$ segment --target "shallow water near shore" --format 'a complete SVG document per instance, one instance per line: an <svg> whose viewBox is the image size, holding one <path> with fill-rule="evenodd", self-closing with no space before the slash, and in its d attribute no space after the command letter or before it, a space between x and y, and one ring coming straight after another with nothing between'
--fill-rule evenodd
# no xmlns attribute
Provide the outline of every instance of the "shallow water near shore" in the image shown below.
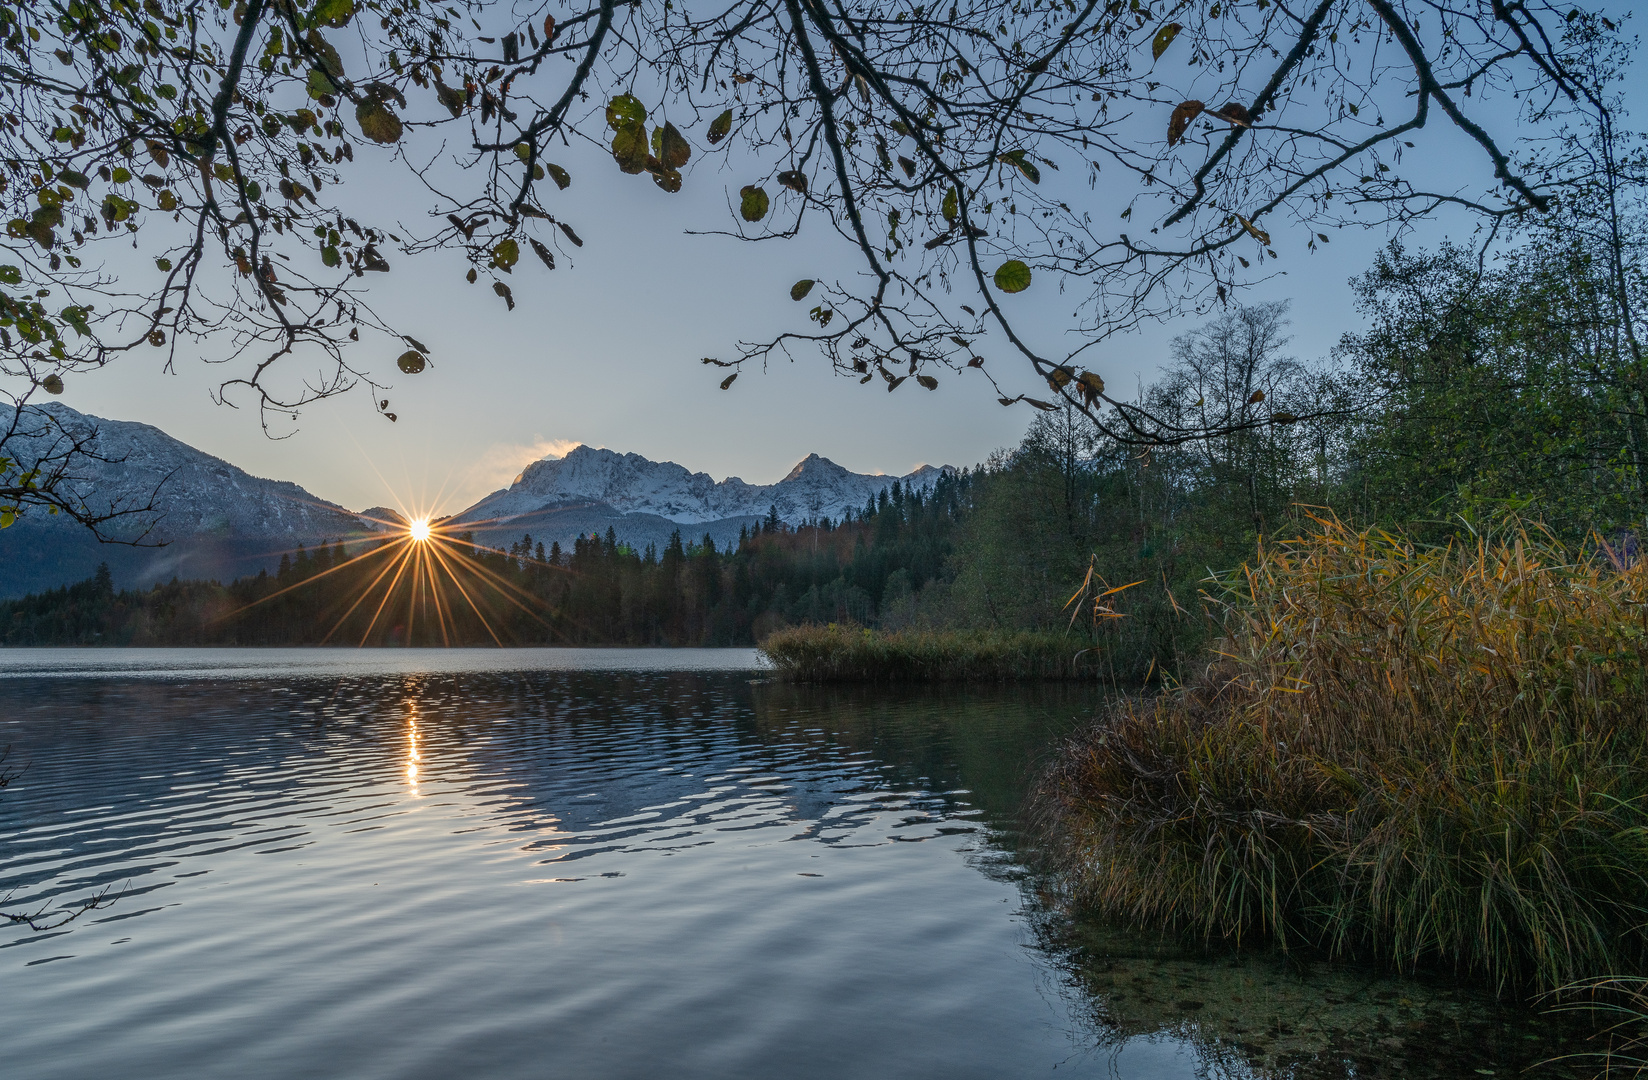
<svg viewBox="0 0 1648 1080"><path fill-rule="evenodd" d="M145 1077L1116 1077L1126 1080L1208 1077L1509 1076L1558 1053L1592 1048L1562 1024L1465 989L1253 954L1208 954L1111 928L1066 924L1039 908L1037 881L1022 868L1021 807L1029 782L1056 742L1098 705L1097 690L1079 687L806 688L774 683L748 650L9 650L0 653L0 743L22 774L0 797L0 890L10 911L75 901L108 888L113 903L51 933L0 927L0 975L8 992L7 1074L32 1078ZM1574 1061L1533 1075L1588 1075L1595 1067Z"/></svg>

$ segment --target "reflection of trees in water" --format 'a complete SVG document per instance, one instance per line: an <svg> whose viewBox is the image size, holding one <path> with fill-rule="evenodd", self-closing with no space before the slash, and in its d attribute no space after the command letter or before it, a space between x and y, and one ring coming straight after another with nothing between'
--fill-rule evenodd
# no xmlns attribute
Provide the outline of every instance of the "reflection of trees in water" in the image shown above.
<svg viewBox="0 0 1648 1080"><path fill-rule="evenodd" d="M843 746L876 758L893 786L954 795L958 800L978 809L1005 843L1018 833L1024 801L1045 757L1057 739L1093 713L1097 692L1093 688L1059 683L1012 687L954 685L889 688L854 685L796 685L773 681L752 687L755 724L770 738L781 737L794 746Z"/></svg>

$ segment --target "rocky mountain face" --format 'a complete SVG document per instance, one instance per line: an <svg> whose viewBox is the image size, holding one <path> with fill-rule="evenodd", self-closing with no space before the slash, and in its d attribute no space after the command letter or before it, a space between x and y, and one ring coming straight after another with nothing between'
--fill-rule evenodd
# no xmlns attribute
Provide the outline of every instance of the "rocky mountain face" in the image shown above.
<svg viewBox="0 0 1648 1080"><path fill-rule="evenodd" d="M163 548L102 544L66 518L33 511L0 533L0 599L83 580L106 560L119 587L144 587L173 577L227 580L276 568L282 552L380 535L400 517L385 507L356 512L318 498L290 482L261 479L144 424L98 419L53 402L25 413L22 427L34 435L9 441L3 452L22 461L41 451L57 428L90 436L100 461L83 461L73 472L89 506L98 511L111 505L142 506L154 495L157 512L110 530L129 537L151 522ZM689 543L709 535L723 547L775 510L787 524L859 510L896 480L918 488L931 485L945 470L926 466L902 477L856 474L814 453L774 485L754 485L732 477L721 482L673 463L582 446L563 457L535 461L512 484L447 520L450 527L473 531L478 542L503 547L525 534L570 550L576 538L613 529L619 539L638 548L664 544L677 529ZM10 410L0 408L0 431L10 421Z"/></svg>
<svg viewBox="0 0 1648 1080"><path fill-rule="evenodd" d="M562 458L546 458L529 465L509 487L488 496L453 518L453 524L475 524L493 528L560 508L599 505L623 515L641 515L667 520L691 536L697 531L686 527L758 520L773 510L790 526L824 515L838 521L847 510L857 511L895 480L918 488L931 485L945 470L926 465L904 477L856 474L817 454L810 455L774 485L754 485L735 477L720 481L670 462L655 462L638 455L579 446Z"/></svg>
<svg viewBox="0 0 1648 1080"><path fill-rule="evenodd" d="M316 497L295 484L259 478L147 425L94 418L56 402L25 410L17 436L6 443L4 454L24 462L42 453L65 431L86 438L100 460L82 459L69 472L90 509L146 506L154 494L157 511L110 526L114 536L132 538L152 523L151 540L166 541L163 547L103 544L67 518L33 510L0 534L0 598L83 580L102 562L108 562L119 587L142 586L174 577L228 579L278 565L279 556L298 547L369 535L379 527L344 508ZM0 431L11 424L12 409L0 406Z"/></svg>

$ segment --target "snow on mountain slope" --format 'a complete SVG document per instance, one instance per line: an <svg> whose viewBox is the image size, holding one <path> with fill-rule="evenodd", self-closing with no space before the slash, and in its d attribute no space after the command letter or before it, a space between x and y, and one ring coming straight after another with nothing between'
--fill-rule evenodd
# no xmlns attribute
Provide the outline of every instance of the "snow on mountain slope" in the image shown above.
<svg viewBox="0 0 1648 1080"><path fill-rule="evenodd" d="M816 454L810 455L777 484L755 486L735 477L717 482L705 473L694 473L673 462L655 462L636 454L579 446L561 458L545 458L526 467L509 488L495 492L454 517L453 523L502 523L564 504L601 503L623 514L648 514L690 526L736 518L763 517L775 506L780 518L792 525L823 515L838 520L848 508L857 511L895 480L921 488L932 484L946 470L926 465L904 477L856 474Z"/></svg>
<svg viewBox="0 0 1648 1080"><path fill-rule="evenodd" d="M150 539L167 541L163 548L100 544L82 527L64 517L34 509L0 534L0 596L9 596L85 579L101 561L109 562L119 586L143 586L173 577L221 579L274 568L282 551L368 534L375 528L347 509L316 497L294 483L257 478L220 459L196 449L148 425L94 418L56 402L25 411L20 430L33 435L10 440L5 453L26 462L46 444L56 424L79 435L96 431L93 447L106 461L85 460L70 471L79 481L74 485L94 513L112 506L142 507L154 493L157 513L113 523L108 530L116 537L133 537L152 521ZM12 409L0 406L0 426L10 425Z"/></svg>
<svg viewBox="0 0 1648 1080"><path fill-rule="evenodd" d="M294 543L312 543L363 531L364 522L345 508L316 497L294 483L257 478L227 462L196 449L147 424L93 418L54 401L39 408L70 432L97 432L92 445L104 461L90 461L72 471L85 480L78 486L94 511L112 502L141 506L159 488L157 533L168 539L203 533L216 535L235 534ZM26 460L28 442L14 443L7 450ZM12 410L0 407L0 425L8 421ZM46 428L37 420L33 430L44 436ZM26 410L24 424L31 423Z"/></svg>

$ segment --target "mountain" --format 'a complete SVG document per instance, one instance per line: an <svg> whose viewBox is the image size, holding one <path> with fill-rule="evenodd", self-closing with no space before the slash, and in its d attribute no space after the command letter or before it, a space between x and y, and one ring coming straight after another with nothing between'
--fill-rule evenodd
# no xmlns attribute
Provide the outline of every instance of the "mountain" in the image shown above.
<svg viewBox="0 0 1648 1080"><path fill-rule="evenodd" d="M776 484L754 485L735 477L720 481L672 462L656 462L636 454L579 446L563 457L542 459L527 466L508 488L494 492L447 521L448 526L472 528L482 540L517 539L526 531L547 543L612 528L621 540L636 546L664 542L677 529L690 541L708 534L719 543L735 540L741 528L752 526L772 512L791 526L823 515L838 520L848 511L858 511L895 481L918 488L932 485L946 469L926 465L903 477L858 474L816 454L809 455Z"/></svg>
<svg viewBox="0 0 1648 1080"><path fill-rule="evenodd" d="M78 487L94 511L112 505L143 506L154 493L156 514L110 529L115 536L134 536L148 522L163 548L102 544L73 521L34 510L0 533L0 599L85 580L106 560L118 587L143 587L175 577L226 580L275 568L283 551L381 534L401 517L382 506L357 513L319 498L293 483L257 478L221 459L197 450L149 425L101 419L52 403L23 411L22 436L6 443L5 454L28 461L58 429L90 437L98 457L74 470ZM545 458L528 466L513 483L447 520L448 525L472 530L480 543L503 547L530 532L536 540L570 549L577 537L614 530L619 539L636 547L665 544L677 529L689 543L709 534L720 546L735 542L741 529L754 526L772 511L791 526L820 515L839 520L847 510L857 511L896 480L918 488L931 485L945 470L926 465L903 477L856 474L814 453L774 485L753 485L735 477L720 481L675 464L580 445L562 458ZM12 410L0 406L0 432L11 422Z"/></svg>
<svg viewBox="0 0 1648 1080"><path fill-rule="evenodd" d="M151 539L167 541L164 548L101 544L82 527L64 517L33 510L0 533L0 598L83 580L106 560L119 587L143 586L175 577L227 579L276 567L282 551L371 534L379 527L344 508L316 497L294 483L259 478L145 424L99 419L55 402L24 410L20 431L6 446L5 454L27 462L42 451L59 429L91 438L90 445L103 460L86 460L72 471L78 489L94 512L109 506L144 506L158 490L157 513L112 526L112 535L130 538L152 523ZM0 431L12 422L13 410L0 405Z"/></svg>

